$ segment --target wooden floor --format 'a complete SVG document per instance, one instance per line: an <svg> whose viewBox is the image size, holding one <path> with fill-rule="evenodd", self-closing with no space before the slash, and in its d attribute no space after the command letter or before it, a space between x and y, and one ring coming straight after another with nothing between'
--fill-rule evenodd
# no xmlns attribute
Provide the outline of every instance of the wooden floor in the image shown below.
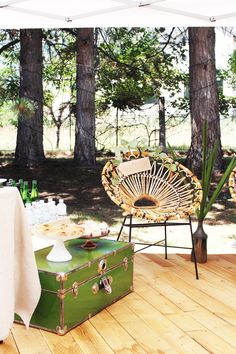
<svg viewBox="0 0 236 354"><path fill-rule="evenodd" d="M225 354L236 353L236 255L210 255L207 264L199 265L200 280L195 279L193 263L188 260L189 256L183 255L170 254L168 260L164 260L162 255L137 253L135 257L134 292L112 305L73 330L63 337L44 331L33 329L26 330L23 326L14 324L10 336L0 348L0 353L42 354L57 353L66 354L83 353L87 354L92 353L185 353L218 353Z"/></svg>

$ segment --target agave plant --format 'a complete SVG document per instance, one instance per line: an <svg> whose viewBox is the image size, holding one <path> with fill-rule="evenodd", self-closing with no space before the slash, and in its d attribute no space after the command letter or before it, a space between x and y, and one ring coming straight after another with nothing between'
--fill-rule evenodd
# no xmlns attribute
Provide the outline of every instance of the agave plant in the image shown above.
<svg viewBox="0 0 236 354"><path fill-rule="evenodd" d="M197 214L198 224L197 228L193 235L194 236L195 250L196 255L198 263L203 263L207 262L207 235L204 230L203 226L204 220L208 213L211 209L213 205L216 201L230 174L236 165L236 159L232 158L221 178L217 184L211 196L210 195L210 189L213 179L213 172L216 156L218 144L216 143L211 151L207 157L207 124L205 124L203 128L203 140L202 147L203 145L202 164L202 198L200 206L196 213Z"/></svg>

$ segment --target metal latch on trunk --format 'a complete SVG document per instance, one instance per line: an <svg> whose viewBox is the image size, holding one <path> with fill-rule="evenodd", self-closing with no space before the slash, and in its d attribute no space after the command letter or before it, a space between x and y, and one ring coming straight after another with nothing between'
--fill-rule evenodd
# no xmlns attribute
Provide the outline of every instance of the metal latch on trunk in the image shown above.
<svg viewBox="0 0 236 354"><path fill-rule="evenodd" d="M123 263L124 270L127 271L128 269L128 265L129 261L127 257L124 258L122 263Z"/></svg>
<svg viewBox="0 0 236 354"><path fill-rule="evenodd" d="M74 282L72 286L72 296L75 298L77 298L78 294L79 287L79 283L78 282Z"/></svg>
<svg viewBox="0 0 236 354"><path fill-rule="evenodd" d="M107 266L107 262L106 258L104 258L101 260L100 261L98 265L98 273L102 275L106 270Z"/></svg>
<svg viewBox="0 0 236 354"><path fill-rule="evenodd" d="M97 294L98 293L100 289L104 289L107 294L111 294L112 292L111 284L113 280L112 276L104 276L100 279L99 283L95 283L92 287L92 290L93 294Z"/></svg>
<svg viewBox="0 0 236 354"><path fill-rule="evenodd" d="M104 276L105 277L102 277L100 282L102 283L102 288L104 288L106 293L111 294L112 290L111 285L110 287L110 282L111 282L108 277Z"/></svg>

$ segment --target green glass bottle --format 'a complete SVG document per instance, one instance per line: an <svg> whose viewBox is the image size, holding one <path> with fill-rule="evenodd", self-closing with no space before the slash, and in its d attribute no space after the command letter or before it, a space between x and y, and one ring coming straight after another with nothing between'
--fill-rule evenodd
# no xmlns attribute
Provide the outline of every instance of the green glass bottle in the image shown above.
<svg viewBox="0 0 236 354"><path fill-rule="evenodd" d="M17 185L15 180L13 179L11 183L12 188L13 187L16 187Z"/></svg>
<svg viewBox="0 0 236 354"><path fill-rule="evenodd" d="M23 195L24 182L23 179L19 179L18 183L19 185L19 189L22 199L23 199L22 195Z"/></svg>
<svg viewBox="0 0 236 354"><path fill-rule="evenodd" d="M38 200L39 195L38 188L37 180L32 180L32 187L30 196L31 200L31 201L35 201Z"/></svg>
<svg viewBox="0 0 236 354"><path fill-rule="evenodd" d="M28 181L24 181L23 187L22 198L24 203L29 203L31 202L30 197L28 185Z"/></svg>

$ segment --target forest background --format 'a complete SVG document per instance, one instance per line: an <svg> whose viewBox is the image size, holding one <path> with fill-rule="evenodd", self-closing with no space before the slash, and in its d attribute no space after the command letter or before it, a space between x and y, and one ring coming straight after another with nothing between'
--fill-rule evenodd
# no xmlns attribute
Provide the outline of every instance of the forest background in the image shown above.
<svg viewBox="0 0 236 354"><path fill-rule="evenodd" d="M204 120L209 123L208 149L217 141L219 142L219 163L217 167L222 169L227 161L221 149L221 133L219 128L220 122L227 125L232 134L235 124L235 94L236 53L233 45L235 37L233 28L218 28L226 42L230 40L232 45L225 62L225 67L216 68L215 63L215 28L205 27L194 28L114 28L43 30L1 30L1 69L0 92L1 96L0 137L1 148L13 147L15 139L4 129L15 129L17 135L15 148L9 154L2 151L1 166L1 175L7 177L35 179L40 180L40 188L44 195L62 195L67 198L72 210L78 202L81 208L93 202L92 209L106 204L107 200L100 189L100 176L101 168L100 159L121 146L131 147L144 146L151 148L166 148L167 144L166 134L171 128L175 135L180 126L185 138L188 134L188 143L177 143L177 139L169 142L174 146L178 145L179 150L184 150L182 160L188 155L191 164L195 159L198 165L201 160L201 131ZM50 156L57 157L60 146L61 129L66 129L69 142L69 152L61 153L60 157L72 157L73 161L63 160L63 164L59 166L59 161L49 160ZM228 133L225 154L230 156L234 154L235 139L230 142ZM54 129L58 145L56 150L46 132L48 128ZM226 83L231 89L231 94L225 95L224 88ZM49 145L49 151L45 151L43 141ZM88 178L90 172L94 179Z"/></svg>

